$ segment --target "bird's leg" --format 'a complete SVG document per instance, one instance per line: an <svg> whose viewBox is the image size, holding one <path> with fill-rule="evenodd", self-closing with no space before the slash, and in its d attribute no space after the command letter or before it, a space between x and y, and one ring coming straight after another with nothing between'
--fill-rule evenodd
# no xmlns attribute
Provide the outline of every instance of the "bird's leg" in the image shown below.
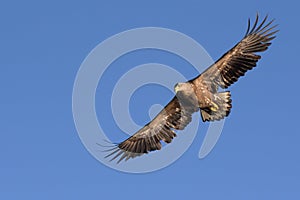
<svg viewBox="0 0 300 200"><path fill-rule="evenodd" d="M211 100L211 104L210 109L215 112L219 109L219 106L215 103L212 101Z"/></svg>

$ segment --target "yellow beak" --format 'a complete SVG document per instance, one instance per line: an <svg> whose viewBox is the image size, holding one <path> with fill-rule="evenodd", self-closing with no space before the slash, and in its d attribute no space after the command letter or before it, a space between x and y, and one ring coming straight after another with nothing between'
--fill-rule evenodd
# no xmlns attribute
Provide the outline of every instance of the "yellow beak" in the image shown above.
<svg viewBox="0 0 300 200"><path fill-rule="evenodd" d="M179 90L179 86L177 84L174 89L175 91L176 94Z"/></svg>

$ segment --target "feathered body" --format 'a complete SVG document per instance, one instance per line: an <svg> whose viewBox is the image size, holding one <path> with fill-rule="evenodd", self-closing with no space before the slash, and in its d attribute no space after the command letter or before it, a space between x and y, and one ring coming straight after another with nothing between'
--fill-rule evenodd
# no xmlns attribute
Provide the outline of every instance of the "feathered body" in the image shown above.
<svg viewBox="0 0 300 200"><path fill-rule="evenodd" d="M276 26L271 26L273 19L265 25L267 18L266 16L259 26L258 24L258 14L251 30L250 29L250 19L248 22L248 28L246 34L242 40L226 53L217 61L209 67L201 74L195 78L185 83L177 83L174 88L176 95L154 119L126 140L116 145L106 157L113 156L111 161L119 157L118 162L139 156L154 150L160 150L162 146L161 141L169 144L176 135L175 130L182 130L191 122L193 113L200 111L201 116L203 121L211 121L220 120L229 115L232 106L231 101L231 95L229 91L219 92L219 88L225 89L235 82L249 70L256 66L257 62L262 56L255 54L264 51L271 45L270 41L276 37L274 35L278 30L273 31Z"/></svg>

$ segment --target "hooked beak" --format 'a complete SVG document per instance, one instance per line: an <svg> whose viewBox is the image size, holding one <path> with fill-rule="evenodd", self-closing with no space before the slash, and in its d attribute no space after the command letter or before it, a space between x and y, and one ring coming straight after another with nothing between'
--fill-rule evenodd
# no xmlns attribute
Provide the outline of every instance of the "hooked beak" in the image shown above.
<svg viewBox="0 0 300 200"><path fill-rule="evenodd" d="M174 88L176 94L179 90L179 85L177 83L175 87Z"/></svg>

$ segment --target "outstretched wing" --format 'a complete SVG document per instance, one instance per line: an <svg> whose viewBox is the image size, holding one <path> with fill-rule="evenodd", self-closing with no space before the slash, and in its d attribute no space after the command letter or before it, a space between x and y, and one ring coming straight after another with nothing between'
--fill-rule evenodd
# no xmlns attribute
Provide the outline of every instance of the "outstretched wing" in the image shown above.
<svg viewBox="0 0 300 200"><path fill-rule="evenodd" d="M279 31L273 29L278 25L272 26L273 20L265 24L267 20L267 15L259 26L258 21L259 18L257 14L255 22L251 30L250 29L250 20L248 20L248 28L246 33L243 39L230 50L226 53L214 64L205 71L198 77L193 80L197 86L198 81L204 82L202 81L208 82L213 84L212 87L215 90L218 85L222 88L226 88L238 80L239 77L242 76L249 70L256 66L257 61L262 57L255 53L266 51L271 44L271 40L275 38L274 34Z"/></svg>
<svg viewBox="0 0 300 200"><path fill-rule="evenodd" d="M176 138L176 134L173 129L182 130L191 122L192 118L192 114L198 110L198 108L193 106L184 105L180 102L176 96L168 103L168 104L153 120L138 131L133 135L126 140L118 144L115 148L111 149L112 152L105 157L113 156L111 160L113 160L119 157L118 163L124 159L127 160L147 153L151 151L160 150L162 146L160 141L164 141L166 143L170 143L175 136Z"/></svg>

